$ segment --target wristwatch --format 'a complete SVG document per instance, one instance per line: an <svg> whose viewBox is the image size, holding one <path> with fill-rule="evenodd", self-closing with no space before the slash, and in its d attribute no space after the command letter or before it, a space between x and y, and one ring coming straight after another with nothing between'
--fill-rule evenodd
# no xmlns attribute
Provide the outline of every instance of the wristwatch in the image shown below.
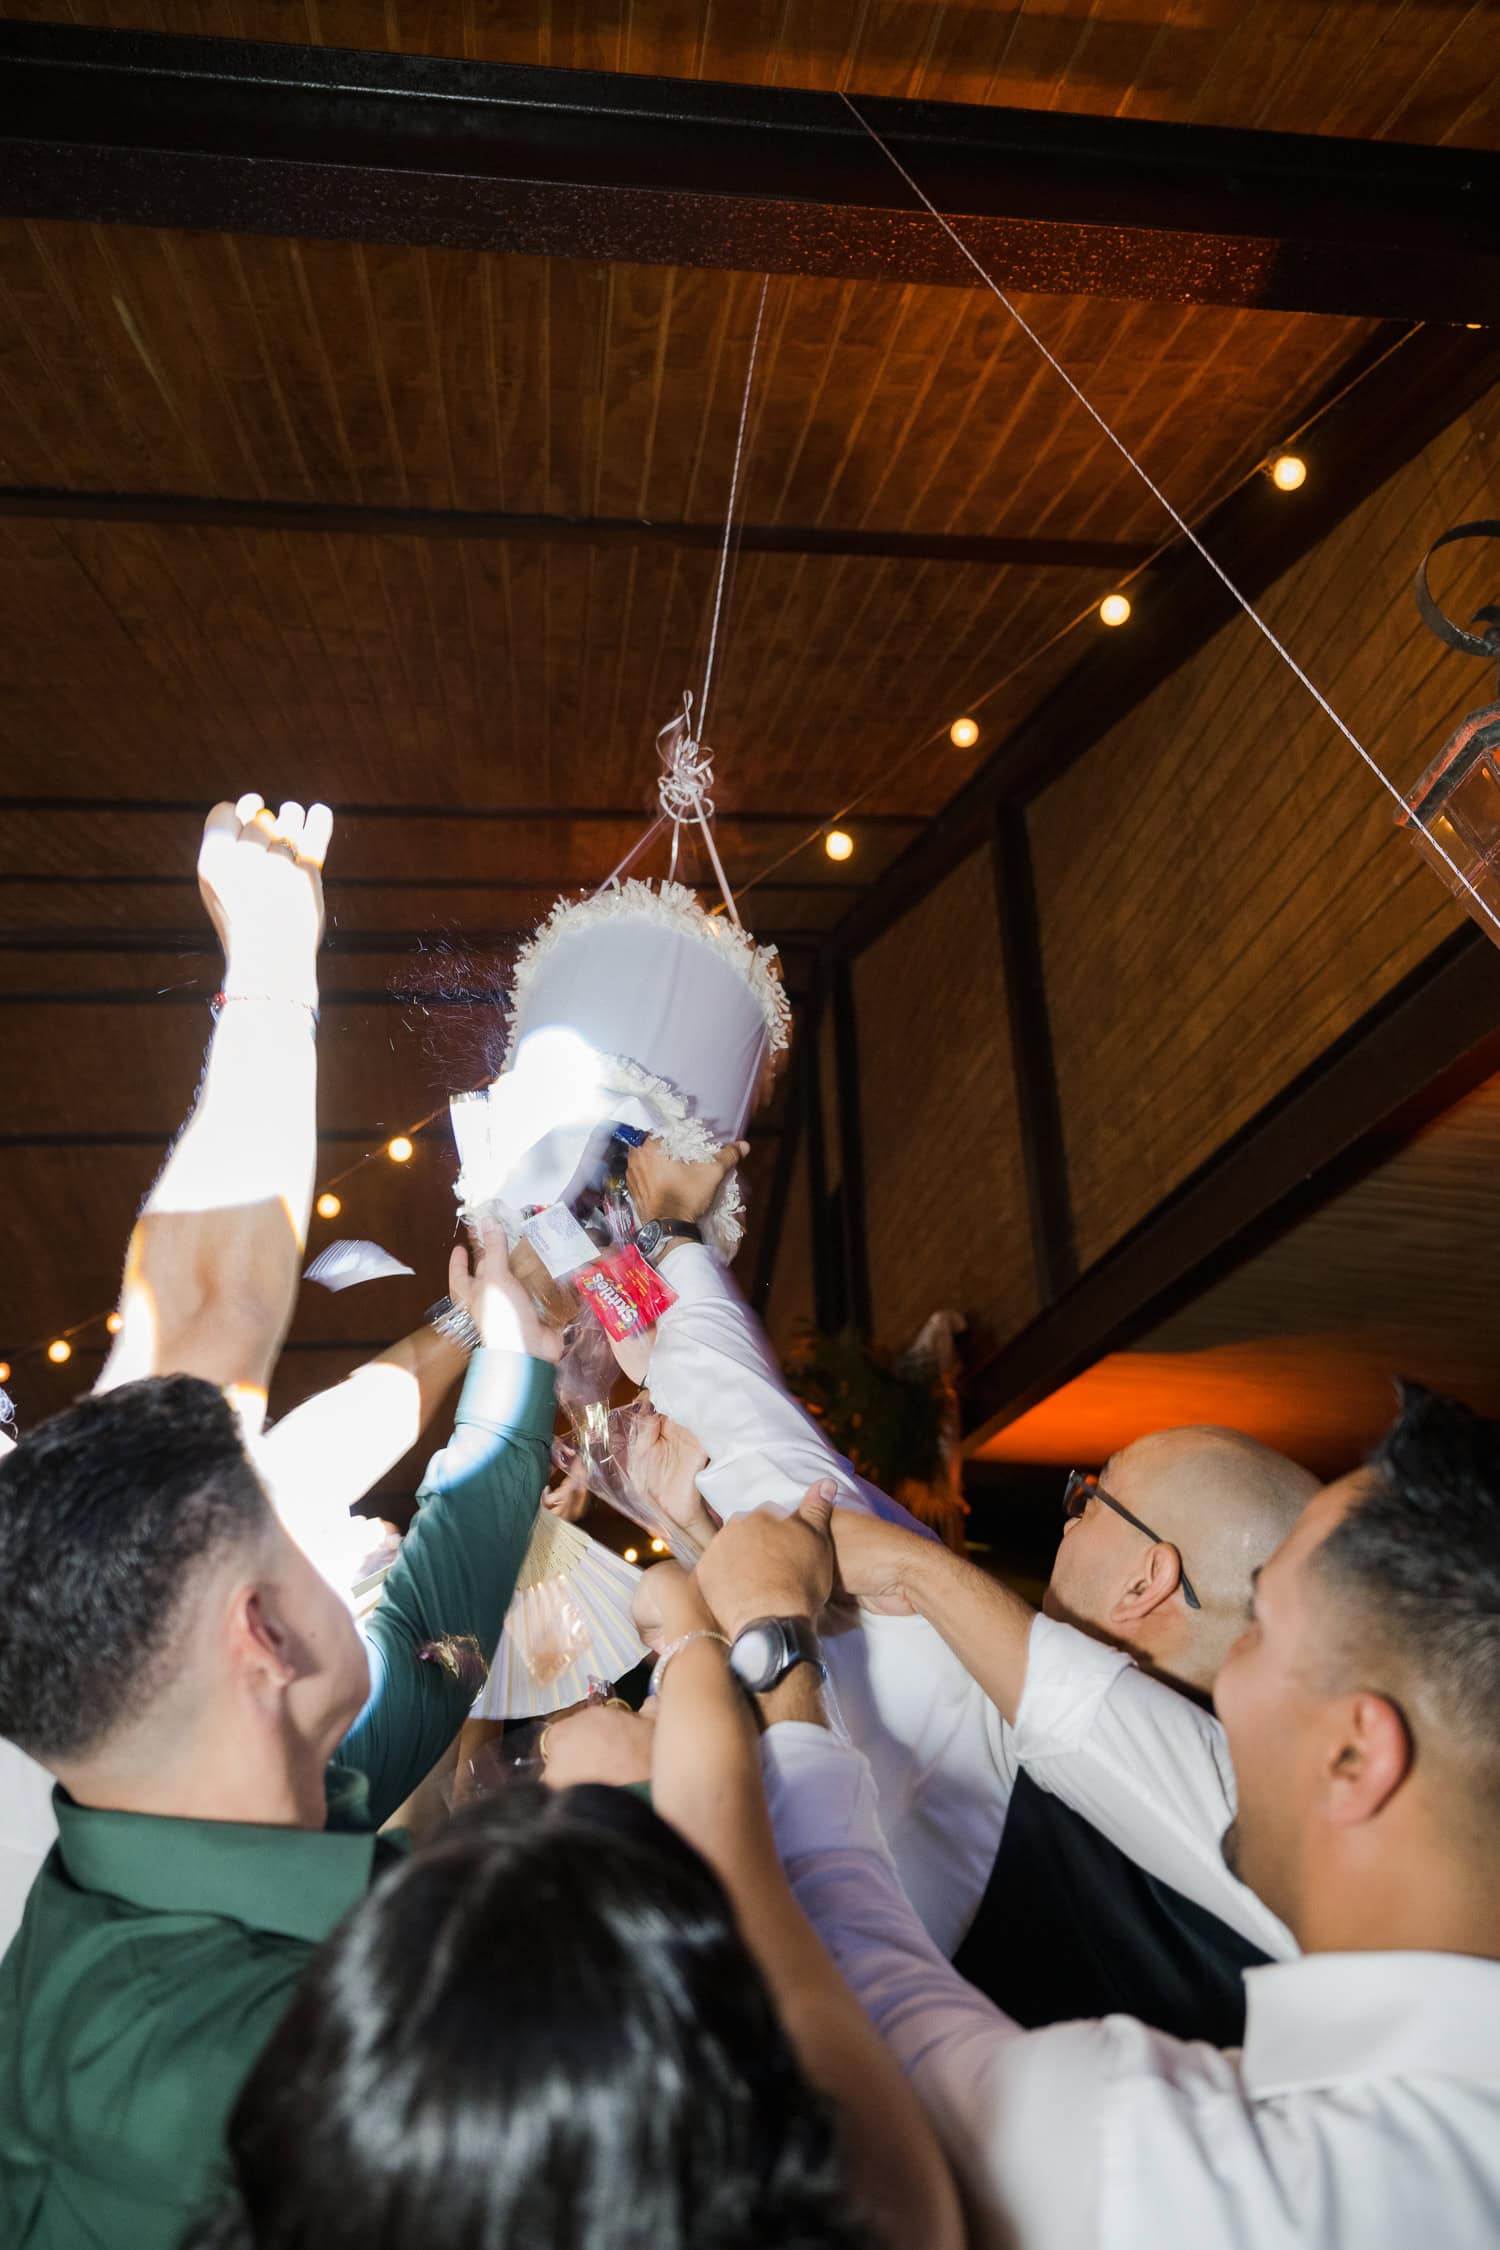
<svg viewBox="0 0 1500 2250"><path fill-rule="evenodd" d="M467 1309L445 1296L430 1307L424 1317L437 1333L471 1354L482 1345L482 1334Z"/></svg>
<svg viewBox="0 0 1500 2250"><path fill-rule="evenodd" d="M732 1673L750 1693L765 1694L801 1662L811 1663L825 1680L828 1668L822 1659L817 1633L809 1620L796 1617L766 1617L747 1622L731 1643L728 1660Z"/></svg>
<svg viewBox="0 0 1500 2250"><path fill-rule="evenodd" d="M702 1229L696 1224L673 1220L651 1219L642 1223L635 1234L636 1245L646 1259L653 1259L667 1240L680 1239L703 1243Z"/></svg>

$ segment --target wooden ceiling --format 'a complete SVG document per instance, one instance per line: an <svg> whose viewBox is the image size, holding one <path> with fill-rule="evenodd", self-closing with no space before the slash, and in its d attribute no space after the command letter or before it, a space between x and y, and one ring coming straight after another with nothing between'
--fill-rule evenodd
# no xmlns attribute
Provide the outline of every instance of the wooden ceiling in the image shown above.
<svg viewBox="0 0 1500 2250"><path fill-rule="evenodd" d="M654 736L705 662L715 551L653 538L650 525L718 526L725 509L760 280L726 272L0 216L0 1023L6 1035L5 1180L14 1229L0 1328L25 1418L62 1403L103 1332L89 1330L74 1368L55 1372L24 1349L109 1306L128 1221L193 1093L215 974L191 877L198 807L248 786L335 804L322 1106L329 1174L482 1074L509 950L561 890L597 883L635 839L655 784ZM1161 511L984 292L778 275L768 286L739 507L742 522L811 536L1092 542L1094 559L996 562L906 553L744 552L733 570L710 711L723 846L760 934L783 942L795 991L817 944L1078 658L1099 598L1167 535ZM0 17L332 45L1483 147L1500 132L1500 92L1480 6L1064 0L1011 8L838 0L480 6L399 0L0 0ZM1379 342L1372 321L1200 305L1030 297L1025 314L1185 514L1201 518ZM410 1168L367 1167L339 1222L418 1263L422 1277L303 1304L282 1393L294 1397L415 1316L439 1285L451 1213L441 1131ZM559 520L525 538L289 512L327 509L489 511ZM854 860L836 869L818 851L816 829L853 802ZM977 746L955 751L945 730L966 709L983 723ZM574 519L613 518L621 530L580 539Z"/></svg>

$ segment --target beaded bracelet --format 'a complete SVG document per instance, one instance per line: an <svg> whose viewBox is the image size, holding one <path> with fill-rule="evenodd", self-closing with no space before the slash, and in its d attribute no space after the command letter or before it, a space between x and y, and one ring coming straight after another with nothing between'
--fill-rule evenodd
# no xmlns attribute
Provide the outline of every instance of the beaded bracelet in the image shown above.
<svg viewBox="0 0 1500 2250"><path fill-rule="evenodd" d="M659 1695L661 1682L672 1659L694 1641L715 1640L727 1650L730 1645L728 1638L716 1630L703 1628L693 1630L668 1644L659 1657L651 1679L648 1694L652 1697Z"/></svg>

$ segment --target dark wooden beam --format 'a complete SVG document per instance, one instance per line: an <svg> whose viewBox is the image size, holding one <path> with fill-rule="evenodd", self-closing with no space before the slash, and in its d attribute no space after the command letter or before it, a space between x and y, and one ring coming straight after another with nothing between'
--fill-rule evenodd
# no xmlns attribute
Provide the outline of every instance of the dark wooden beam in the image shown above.
<svg viewBox="0 0 1500 2250"><path fill-rule="evenodd" d="M219 961L222 949L208 929L0 927L0 954L139 954ZM532 937L531 928L327 930L323 953L348 957L399 953L428 959L436 966L449 959L460 973L467 956L504 951ZM790 946L816 947L820 932L792 930L781 934Z"/></svg>
<svg viewBox="0 0 1500 2250"><path fill-rule="evenodd" d="M976 1446L1109 1352L1124 1348L1312 1209L1405 1144L1418 1129L1500 1068L1500 953L1472 926L1466 924L1370 1011L970 1379L964 1390L970 1444Z"/></svg>
<svg viewBox="0 0 1500 2250"><path fill-rule="evenodd" d="M975 275L837 94L480 63L397 53L201 39L12 20L0 30L0 209L14 216L455 247L539 255L974 286ZM1500 159L1486 152L860 96L859 111L888 140L1001 284L1029 290L1431 320L1500 318L1500 244L1490 218L1500 201Z"/></svg>
<svg viewBox="0 0 1500 2250"><path fill-rule="evenodd" d="M324 890L331 899L345 892L380 891L427 893L553 893L559 896L588 887L573 876L536 875L500 877L402 872L378 875L328 874ZM97 872L0 870L0 889L181 889L196 894L199 888L197 873L140 870ZM859 878L809 876L800 879L762 880L754 885L758 894L801 893L851 894L863 887Z"/></svg>
<svg viewBox="0 0 1500 2250"><path fill-rule="evenodd" d="M869 1268L857 1019L851 973L847 961L835 960L828 967L840 1160L841 1251L848 1318L860 1336L869 1339L873 1329L873 1311Z"/></svg>
<svg viewBox="0 0 1500 2250"><path fill-rule="evenodd" d="M15 1151L54 1149L89 1150L156 1148L165 1152L176 1139L181 1127L154 1129L126 1129L0 1132L0 1149ZM398 1118L384 1124L363 1128L320 1125L317 1138L320 1144L360 1146L373 1155L381 1152L391 1134L421 1132ZM759 1137L774 1139L781 1128L766 1128ZM442 1118L441 1129L446 1132L446 1117Z"/></svg>
<svg viewBox="0 0 1500 2250"><path fill-rule="evenodd" d="M666 546L717 553L724 539L723 524L517 514L453 509L402 508L28 487L0 487L0 517L196 529L243 529L255 532L547 544ZM1146 558L1144 546L1102 540L1012 537L818 526L745 524L734 532L737 551L802 556L886 558L1029 568L1060 568L1125 572Z"/></svg>
<svg viewBox="0 0 1500 2250"><path fill-rule="evenodd" d="M515 825L548 822L576 826L645 824L655 816L655 808L645 803L611 808L559 804L510 806L469 805L450 800L444 803L342 802L335 808L341 825L354 821L411 821ZM206 808L201 799L0 794L0 814L107 815L111 817L180 816L201 822ZM717 829L805 828L827 822L828 810L825 806L803 810L717 810L714 821ZM859 812L860 828L909 831L925 825L922 813Z"/></svg>
<svg viewBox="0 0 1500 2250"><path fill-rule="evenodd" d="M1031 715L1005 739L850 913L834 935L838 949L851 955L871 943L985 842L994 806L1008 797L1029 798L1067 769L1241 611L1187 541L1179 538L1130 589L1135 612L1126 626L1112 631L1087 621L1078 631L1079 661ZM1308 482L1297 495L1281 495L1264 475L1251 478L1195 529L1247 598L1254 600L1500 380L1500 338L1436 328L1419 332L1383 359L1390 339L1372 344L1361 357L1369 372L1347 367L1331 387L1330 399L1351 388L1325 411L1297 448L1309 464ZM1413 529L1412 568L1427 542ZM1330 736L1330 755L1349 754Z"/></svg>
<svg viewBox="0 0 1500 2250"><path fill-rule="evenodd" d="M991 844L996 904L1002 950L1009 1035L1038 1299L1043 1306L1053 1303L1077 1278L1077 1262L1072 1208L1041 947L1031 850L1024 806L1008 799L995 808Z"/></svg>

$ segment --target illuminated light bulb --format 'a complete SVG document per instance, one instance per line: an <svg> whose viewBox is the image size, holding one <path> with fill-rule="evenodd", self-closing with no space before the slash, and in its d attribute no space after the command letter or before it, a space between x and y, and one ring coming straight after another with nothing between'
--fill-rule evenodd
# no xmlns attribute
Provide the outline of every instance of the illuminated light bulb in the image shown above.
<svg viewBox="0 0 1500 2250"><path fill-rule="evenodd" d="M49 1343L47 1350L48 1359L54 1364L61 1365L67 1362L72 1356L72 1344L65 1338L58 1338Z"/></svg>
<svg viewBox="0 0 1500 2250"><path fill-rule="evenodd" d="M634 1564L638 1562L638 1551L633 1547L628 1547L623 1552L623 1558L627 1563Z"/></svg>
<svg viewBox="0 0 1500 2250"><path fill-rule="evenodd" d="M846 832L836 829L829 832L825 839L825 851L830 860L837 862L847 861L853 855L854 845L852 837Z"/></svg>
<svg viewBox="0 0 1500 2250"><path fill-rule="evenodd" d="M1467 330L1472 332L1481 330L1484 323L1476 322L1468 322L1464 324Z"/></svg>
<svg viewBox="0 0 1500 2250"><path fill-rule="evenodd" d="M1288 492L1298 490L1306 480L1307 470L1305 461L1295 454L1283 454L1276 458L1271 467L1272 480L1278 490Z"/></svg>
<svg viewBox="0 0 1500 2250"><path fill-rule="evenodd" d="M11 1368L9 1363L4 1361L0 1361L0 1383L6 1382L10 1379L11 1373Z"/></svg>
<svg viewBox="0 0 1500 2250"><path fill-rule="evenodd" d="M653 1538L650 1544L652 1553L663 1554L667 1552L666 1542L658 1538Z"/></svg>
<svg viewBox="0 0 1500 2250"><path fill-rule="evenodd" d="M1099 608L1100 619L1106 626L1117 627L1124 624L1132 614L1132 606L1128 598L1122 593L1115 592L1104 597Z"/></svg>
<svg viewBox="0 0 1500 2250"><path fill-rule="evenodd" d="M974 745L978 738L979 730L977 722L970 717L961 717L953 722L949 730L950 740L956 748L965 749Z"/></svg>
<svg viewBox="0 0 1500 2250"><path fill-rule="evenodd" d="M118 1311L112 1311L107 1315L105 1324L108 1333L112 1335L118 1334L123 1326L123 1319Z"/></svg>
<svg viewBox="0 0 1500 2250"><path fill-rule="evenodd" d="M397 1135L389 1141L386 1152L391 1161L402 1164L410 1160L414 1152L414 1144L407 1135Z"/></svg>
<svg viewBox="0 0 1500 2250"><path fill-rule="evenodd" d="M316 1209L319 1216L325 1219L332 1219L338 1217L342 1209L340 1197L330 1191L326 1191L317 1198ZM394 1142L390 1153L395 1154Z"/></svg>

